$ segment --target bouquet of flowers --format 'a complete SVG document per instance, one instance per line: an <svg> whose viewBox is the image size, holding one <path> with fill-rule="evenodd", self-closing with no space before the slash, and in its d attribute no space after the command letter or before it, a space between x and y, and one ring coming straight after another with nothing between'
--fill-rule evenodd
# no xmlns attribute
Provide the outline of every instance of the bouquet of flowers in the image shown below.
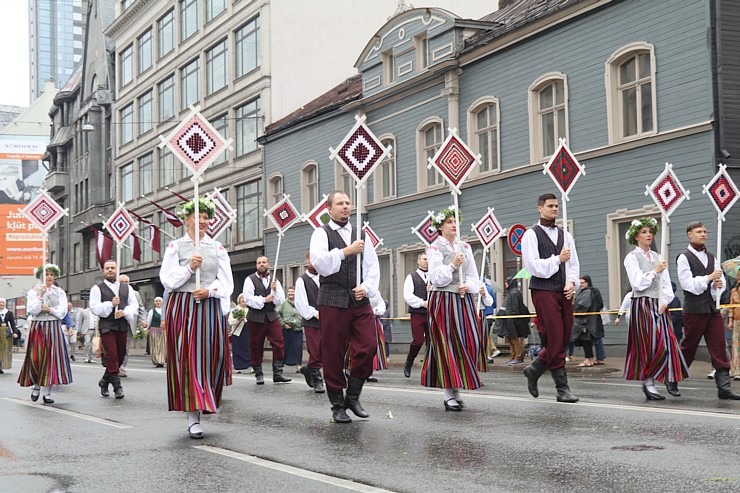
<svg viewBox="0 0 740 493"><path fill-rule="evenodd" d="M238 319L244 319L246 316L246 311L243 307L237 306L232 310L232 314L233 318Z"/></svg>

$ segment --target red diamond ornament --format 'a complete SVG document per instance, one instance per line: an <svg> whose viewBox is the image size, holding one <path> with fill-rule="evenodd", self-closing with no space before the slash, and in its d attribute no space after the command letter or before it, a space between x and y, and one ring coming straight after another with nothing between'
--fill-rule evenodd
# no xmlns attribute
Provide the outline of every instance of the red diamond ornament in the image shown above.
<svg viewBox="0 0 740 493"><path fill-rule="evenodd" d="M284 198L274 205L269 211L265 211L265 213L275 225L281 235L282 234L300 219L300 214L290 200L288 195L284 195Z"/></svg>
<svg viewBox="0 0 740 493"><path fill-rule="evenodd" d="M581 174L585 175L585 170L568 148L564 139L561 138L558 147L544 167L544 173L549 174L563 195L567 196Z"/></svg>
<svg viewBox="0 0 740 493"><path fill-rule="evenodd" d="M329 208L326 194L324 195L322 200L307 214L303 215L303 220L309 222L314 229L322 228L322 226L330 221Z"/></svg>
<svg viewBox="0 0 740 493"><path fill-rule="evenodd" d="M33 200L24 207L21 212L27 219L45 233L59 220L69 212L65 209L62 209L60 205L44 190Z"/></svg>
<svg viewBox="0 0 740 493"><path fill-rule="evenodd" d="M428 248L440 234L436 227L433 224L434 211L429 211L427 215L417 226L411 228L412 233L418 236Z"/></svg>
<svg viewBox="0 0 740 493"><path fill-rule="evenodd" d="M378 236L370 226L368 222L364 222L363 228L362 228L365 234L365 239L370 241L373 247L376 251L379 246L383 244L383 239Z"/></svg>
<svg viewBox="0 0 740 493"><path fill-rule="evenodd" d="M457 135L456 129L451 128L447 137L435 155L429 159L429 163L427 167L434 167L442 176L449 185L459 194L461 185L475 167L481 164L480 156L475 156L472 151Z"/></svg>
<svg viewBox="0 0 740 493"><path fill-rule="evenodd" d="M740 197L740 192L732 179L726 170L726 165L720 164L718 173L711 179L709 184L704 186L703 193L707 194L715 207L721 219L724 220L725 215Z"/></svg>
<svg viewBox="0 0 740 493"><path fill-rule="evenodd" d="M220 192L220 189L216 188L213 192L207 194L206 198L212 201L216 207L216 212L213 219L209 222L209 226L207 232L208 236L214 239L218 237L223 231L235 221L236 217L236 212L230 205Z"/></svg>
<svg viewBox="0 0 740 493"><path fill-rule="evenodd" d="M645 195L650 195L653 200L660 209L668 222L670 216L683 201L689 198L689 191L684 189L677 177L673 172L671 163L666 163L664 170L652 184L646 187Z"/></svg>
<svg viewBox="0 0 740 493"><path fill-rule="evenodd" d="M138 225L121 202L119 206L103 225L109 232L111 236L119 245L125 242L134 231Z"/></svg>
<svg viewBox="0 0 740 493"><path fill-rule="evenodd" d="M359 186L366 180L378 164L390 154L391 147L384 148L381 143L365 124L365 115L361 117L355 116L356 123L352 129L345 137L339 145L337 150L330 148L330 156L332 160L337 160L352 176Z"/></svg>
<svg viewBox="0 0 740 493"><path fill-rule="evenodd" d="M471 226L473 230L479 239L484 249L488 249L504 232L504 231L496 217L493 213L493 208L489 208L487 213L483 216L479 222Z"/></svg>

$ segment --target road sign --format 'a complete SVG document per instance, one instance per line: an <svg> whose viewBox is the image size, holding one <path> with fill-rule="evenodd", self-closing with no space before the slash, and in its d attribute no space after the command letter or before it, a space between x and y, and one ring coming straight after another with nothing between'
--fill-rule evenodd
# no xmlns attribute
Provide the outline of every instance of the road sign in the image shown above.
<svg viewBox="0 0 740 493"><path fill-rule="evenodd" d="M509 228L509 232L507 237L509 246L513 253L518 256L522 256L522 240L523 236L527 229L524 225L520 224L515 224Z"/></svg>

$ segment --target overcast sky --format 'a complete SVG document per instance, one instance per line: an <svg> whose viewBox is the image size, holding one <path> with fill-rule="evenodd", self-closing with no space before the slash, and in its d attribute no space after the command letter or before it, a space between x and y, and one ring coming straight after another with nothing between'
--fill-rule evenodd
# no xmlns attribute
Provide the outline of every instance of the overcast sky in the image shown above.
<svg viewBox="0 0 740 493"><path fill-rule="evenodd" d="M0 104L23 106L29 106L29 60L28 51L29 47L28 22L28 0L0 0L0 56L3 66L3 73L0 79Z"/></svg>

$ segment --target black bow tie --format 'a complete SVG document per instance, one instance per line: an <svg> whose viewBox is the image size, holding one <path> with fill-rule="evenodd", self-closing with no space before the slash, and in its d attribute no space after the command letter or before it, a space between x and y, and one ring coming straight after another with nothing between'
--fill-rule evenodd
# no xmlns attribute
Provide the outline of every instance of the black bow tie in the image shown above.
<svg viewBox="0 0 740 493"><path fill-rule="evenodd" d="M544 218L540 218L540 225L546 227L550 228L554 228L555 226L555 220L549 220Z"/></svg>
<svg viewBox="0 0 740 493"><path fill-rule="evenodd" d="M704 245L699 245L691 243L690 242L691 247L695 250L699 252L704 251L706 251L706 246Z"/></svg>
<svg viewBox="0 0 740 493"><path fill-rule="evenodd" d="M263 274L262 273L258 273L258 276L262 278L269 278L269 272Z"/></svg>
<svg viewBox="0 0 740 493"><path fill-rule="evenodd" d="M348 222L348 219L347 221L343 221L331 220L341 228L343 228L347 226Z"/></svg>

